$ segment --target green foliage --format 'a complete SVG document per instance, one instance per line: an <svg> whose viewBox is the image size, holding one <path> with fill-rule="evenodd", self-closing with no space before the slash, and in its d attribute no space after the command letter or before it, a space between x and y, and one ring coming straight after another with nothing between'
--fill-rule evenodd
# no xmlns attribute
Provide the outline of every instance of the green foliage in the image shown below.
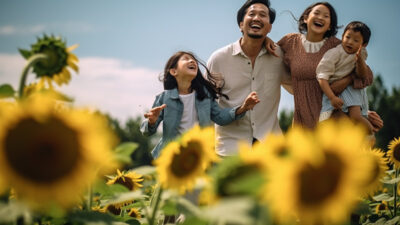
<svg viewBox="0 0 400 225"><path fill-rule="evenodd" d="M137 149L138 145L138 144L131 142L125 142L116 147L115 151L117 160L122 163L126 165L132 164L131 154Z"/></svg>
<svg viewBox="0 0 400 225"><path fill-rule="evenodd" d="M376 111L380 116L384 122L384 126L376 135L377 140L376 145L381 148L385 149L390 141L394 138L400 136L400 87L392 87L391 93L384 87L383 82L381 75L377 75L372 85L367 89L369 101L370 110Z"/></svg>
<svg viewBox="0 0 400 225"><path fill-rule="evenodd" d="M109 120L114 131L119 138L121 143L128 142L133 142L139 144L135 151L131 154L132 164L127 167L132 168L147 165L151 165L152 159L150 152L153 147L152 140L157 137L156 135L150 137L142 135L140 131L141 117L132 118L128 119L124 126L121 126L120 122L116 119L112 118L109 115Z"/></svg>
<svg viewBox="0 0 400 225"><path fill-rule="evenodd" d="M2 84L4 85L0 85L0 100L1 98L5 98L14 97L16 93L16 92L11 85L7 84Z"/></svg>
<svg viewBox="0 0 400 225"><path fill-rule="evenodd" d="M293 119L293 111L281 110L279 116L279 124L283 132L285 132L291 127Z"/></svg>

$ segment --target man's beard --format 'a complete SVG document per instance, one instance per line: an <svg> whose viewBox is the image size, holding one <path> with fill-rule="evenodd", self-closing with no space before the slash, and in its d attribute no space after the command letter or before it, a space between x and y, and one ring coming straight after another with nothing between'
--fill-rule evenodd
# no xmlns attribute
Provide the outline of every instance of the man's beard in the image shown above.
<svg viewBox="0 0 400 225"><path fill-rule="evenodd" d="M251 38L256 39L260 39L264 37L263 35L256 34L252 34L248 33L248 36Z"/></svg>

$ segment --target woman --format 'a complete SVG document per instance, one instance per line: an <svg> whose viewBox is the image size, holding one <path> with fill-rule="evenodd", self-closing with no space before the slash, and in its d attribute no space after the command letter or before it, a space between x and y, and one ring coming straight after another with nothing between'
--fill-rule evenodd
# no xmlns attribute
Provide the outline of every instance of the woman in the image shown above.
<svg viewBox="0 0 400 225"><path fill-rule="evenodd" d="M278 43L284 53L284 60L291 72L295 106L294 117L294 122L303 126L310 128L314 128L319 120L319 116L322 105L322 92L316 77L316 68L325 52L339 45L341 41L335 37L338 29L337 22L337 16L333 7L328 2L317 2L308 7L301 15L298 22L299 26L299 33L289 34L283 37ZM373 76L369 67L364 79L357 78L352 74L332 84L331 87L335 94L341 93L346 87L352 83L354 88L363 88L371 84L373 80ZM379 116L374 112L370 112L368 118L374 127L374 132L378 131L384 124Z"/></svg>

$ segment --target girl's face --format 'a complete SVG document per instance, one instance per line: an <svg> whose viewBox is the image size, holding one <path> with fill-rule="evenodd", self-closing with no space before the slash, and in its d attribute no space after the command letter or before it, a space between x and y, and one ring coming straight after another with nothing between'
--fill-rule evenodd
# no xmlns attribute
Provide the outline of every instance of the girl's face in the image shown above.
<svg viewBox="0 0 400 225"><path fill-rule="evenodd" d="M323 35L329 30L331 22L331 18L329 9L324 5L320 4L314 7L306 17L304 21L307 25L307 32L313 34L319 35Z"/></svg>
<svg viewBox="0 0 400 225"><path fill-rule="evenodd" d="M174 68L170 69L170 74L175 77L177 81L181 79L192 79L192 80L196 77L198 70L198 66L197 62L191 55L187 54L183 54L178 60L176 68Z"/></svg>
<svg viewBox="0 0 400 225"><path fill-rule="evenodd" d="M351 29L349 29L343 34L342 41L342 46L345 51L349 54L353 54L356 53L361 46L365 46L363 44L363 38L360 32L355 31Z"/></svg>

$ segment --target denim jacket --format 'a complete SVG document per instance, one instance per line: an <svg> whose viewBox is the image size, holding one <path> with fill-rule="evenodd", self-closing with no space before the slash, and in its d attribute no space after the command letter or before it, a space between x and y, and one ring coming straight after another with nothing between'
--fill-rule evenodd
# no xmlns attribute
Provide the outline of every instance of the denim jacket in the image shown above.
<svg viewBox="0 0 400 225"><path fill-rule="evenodd" d="M178 136L179 132L178 130L183 111L183 104L180 99L178 91L176 88L171 90L164 90L161 94L157 95L152 107L153 108L165 104L168 106L162 110L155 124L150 126L147 119L142 122L140 130L145 135L151 135L155 133L161 121L163 121L163 133L160 141L152 151L153 158L158 158L160 152L166 144ZM214 122L219 125L226 125L237 119L241 118L246 114L235 115L235 112L238 107L221 109L217 102L210 97L205 98L201 101L197 99L197 94L196 92L195 105L197 112L199 124L201 127L210 126ZM208 96L211 95L207 92Z"/></svg>

